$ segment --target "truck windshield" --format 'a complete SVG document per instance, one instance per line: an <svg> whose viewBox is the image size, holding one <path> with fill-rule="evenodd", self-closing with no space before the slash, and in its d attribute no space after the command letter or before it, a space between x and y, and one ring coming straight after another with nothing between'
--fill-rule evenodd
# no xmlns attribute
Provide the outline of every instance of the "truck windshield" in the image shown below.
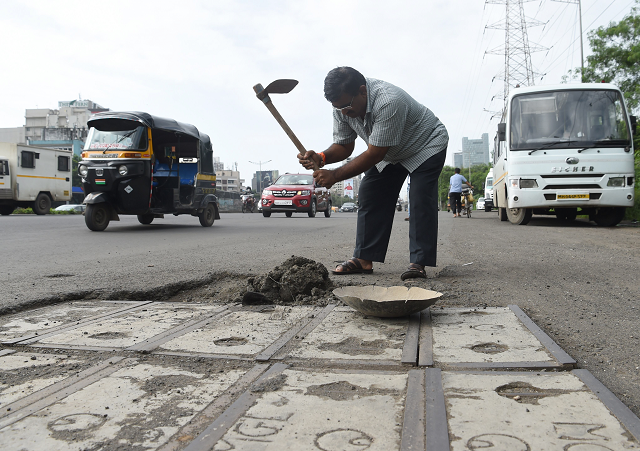
<svg viewBox="0 0 640 451"><path fill-rule="evenodd" d="M486 188L492 188L493 184L493 179L491 178L487 178L486 181Z"/></svg>
<svg viewBox="0 0 640 451"><path fill-rule="evenodd" d="M512 150L525 150L545 148L577 148L597 145L601 147L614 146L618 147L630 145L630 134L622 99L619 92L612 90L569 90L520 95L513 98L511 108L510 142Z"/></svg>
<svg viewBox="0 0 640 451"><path fill-rule="evenodd" d="M101 131L91 127L84 150L119 150L123 149L138 150L143 150L147 148L146 131L146 127L140 126L134 129L118 131Z"/></svg>

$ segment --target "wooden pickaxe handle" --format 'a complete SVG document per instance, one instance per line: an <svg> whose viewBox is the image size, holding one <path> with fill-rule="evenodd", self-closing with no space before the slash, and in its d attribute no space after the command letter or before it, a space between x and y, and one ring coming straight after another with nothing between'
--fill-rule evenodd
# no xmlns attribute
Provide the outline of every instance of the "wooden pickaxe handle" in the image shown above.
<svg viewBox="0 0 640 451"><path fill-rule="evenodd" d="M305 148L279 113L269 97L268 92L265 96L264 89L261 84L256 84L253 88L257 96L265 105L289 137L298 150L299 154L303 155L307 152ZM314 171L319 169L318 164L312 159L314 167Z"/></svg>

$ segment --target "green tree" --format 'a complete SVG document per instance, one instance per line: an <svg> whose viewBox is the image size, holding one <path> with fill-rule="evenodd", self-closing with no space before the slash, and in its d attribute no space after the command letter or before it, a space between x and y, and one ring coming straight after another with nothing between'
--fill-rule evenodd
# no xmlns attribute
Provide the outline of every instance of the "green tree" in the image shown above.
<svg viewBox="0 0 640 451"><path fill-rule="evenodd" d="M81 160L81 156L74 154L72 158L72 186L77 187L81 187L81 178L79 174L78 173L78 164Z"/></svg>
<svg viewBox="0 0 640 451"><path fill-rule="evenodd" d="M574 79L581 77L583 82L606 82L616 84L623 92L629 108L633 111L637 111L640 106L640 8L636 6L631 9L630 13L617 23L612 22L606 27L600 27L589 32L588 39L592 54L587 57L583 73L581 67L569 72L569 76ZM636 0L636 5L640 5L640 0Z"/></svg>

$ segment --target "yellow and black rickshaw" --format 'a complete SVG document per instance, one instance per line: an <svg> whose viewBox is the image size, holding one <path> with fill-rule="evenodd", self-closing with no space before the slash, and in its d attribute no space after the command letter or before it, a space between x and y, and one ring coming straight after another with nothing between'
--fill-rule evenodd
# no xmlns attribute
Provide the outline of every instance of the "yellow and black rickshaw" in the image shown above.
<svg viewBox="0 0 640 451"><path fill-rule="evenodd" d="M213 151L209 136L202 133L194 126L140 112L102 112L92 116L88 123L90 129L78 168L86 196L83 202L86 206L85 221L89 230L100 231L105 230L111 220L119 220L119 214L137 215L140 224L149 224L156 218L162 218L165 214L198 216L202 226L211 227L216 219L220 219L217 199L215 195L216 178L213 166Z"/></svg>

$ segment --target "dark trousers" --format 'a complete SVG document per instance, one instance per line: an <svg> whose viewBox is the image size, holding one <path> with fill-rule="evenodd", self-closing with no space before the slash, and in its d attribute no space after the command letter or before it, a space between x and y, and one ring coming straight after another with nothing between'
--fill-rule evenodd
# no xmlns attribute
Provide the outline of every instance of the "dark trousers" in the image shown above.
<svg viewBox="0 0 640 451"><path fill-rule="evenodd" d="M450 206L452 211L454 214L459 213L457 214L461 213L462 208L461 199L461 192L450 192L449 195Z"/></svg>
<svg viewBox="0 0 640 451"><path fill-rule="evenodd" d="M353 256L365 260L384 262L391 233L398 196L408 172L401 164L390 165L380 172L374 167L366 171L359 190L359 204L356 239L356 245ZM438 221L438 179L446 159L446 148L427 160L411 174L409 197L410 208L409 227L409 240L410 262L426 266L436 266Z"/></svg>

